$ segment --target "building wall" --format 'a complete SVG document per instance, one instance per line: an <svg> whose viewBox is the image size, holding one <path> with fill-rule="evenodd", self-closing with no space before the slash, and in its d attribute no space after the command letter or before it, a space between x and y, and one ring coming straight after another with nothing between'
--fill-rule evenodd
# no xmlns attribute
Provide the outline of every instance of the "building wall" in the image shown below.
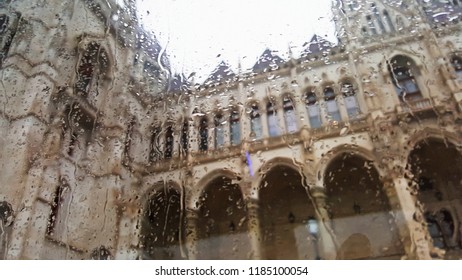
<svg viewBox="0 0 462 280"><path fill-rule="evenodd" d="M409 155L423 143L445 141L458 152L461 134L460 121L462 82L450 60L461 50L460 24L435 26L425 18L423 9L413 1L407 1L408 10L375 1L386 28L382 30L372 7L336 9L335 18L341 43L325 53L313 53L298 59L291 59L274 70L255 74L240 73L233 79L208 85L194 85L180 92L166 91L167 73L159 72L155 79L145 74L143 61L152 61L154 69L161 69L154 55L137 44L134 35L110 20L113 12L104 2L68 1L44 4L40 1L16 1L0 9L11 18L8 32L14 35L2 63L1 111L0 200L10 203L13 220L1 242L3 257L11 259L162 258L324 258L405 258L418 259L458 257L460 245L459 206L453 201L421 203L417 170ZM453 231L438 237L428 229L425 215L451 204ZM403 101L396 89L402 67L407 67L419 91ZM90 82L82 91L82 64L92 44L99 46ZM309 105L318 108L321 125L316 128L310 121L306 95L315 92L317 102ZM233 111L239 112L240 144L231 144L230 117ZM252 108L256 105L259 111L262 135L251 130ZM207 149L201 150L201 124L207 120ZM267 104L272 100L278 123L272 125L270 119ZM433 244L432 238L452 239L442 249ZM374 17L375 31L369 25L364 32L368 12ZM176 209L160 218L152 209ZM187 151L183 147L183 123L187 123ZM223 115L223 126L215 127L216 115ZM331 89L336 97L331 100L325 97L326 89ZM223 145L216 144L219 132L223 131ZM129 14L122 17L133 25L137 23ZM280 135L269 136L277 126ZM348 109L358 109L358 114L350 115ZM339 118L331 110L335 102ZM426 160L440 160L436 154ZM292 109L283 100L290 98ZM401 66L399 57L407 59ZM385 8L390 19L387 23ZM346 82L351 88L342 87Z"/></svg>

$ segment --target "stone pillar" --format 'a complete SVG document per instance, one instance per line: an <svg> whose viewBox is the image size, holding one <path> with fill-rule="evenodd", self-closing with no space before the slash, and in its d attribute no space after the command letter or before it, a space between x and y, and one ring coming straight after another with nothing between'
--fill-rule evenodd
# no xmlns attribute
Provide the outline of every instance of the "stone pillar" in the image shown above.
<svg viewBox="0 0 462 280"><path fill-rule="evenodd" d="M424 226L424 219L422 211L416 206L416 200L408 189L409 187L409 181L403 177L394 176L390 176L383 185L393 210L395 210L395 218L406 253L410 259L431 259L430 252L430 245L427 236L427 232Z"/></svg>
<svg viewBox="0 0 462 280"><path fill-rule="evenodd" d="M319 230L318 237L318 246L319 254L322 259L336 259L337 247L338 247L335 240L335 236L333 231L330 217L326 208L326 197L325 193L324 188L320 187L315 187L310 189L310 195L313 200L314 206L316 210L316 218L318 222Z"/></svg>
<svg viewBox="0 0 462 280"><path fill-rule="evenodd" d="M250 239L251 253L252 251L251 258L255 260L262 259L262 253L261 242L262 238L261 231L261 227L259 219L259 205L257 200L253 198L249 198L247 202L248 229L249 239Z"/></svg>
<svg viewBox="0 0 462 280"><path fill-rule="evenodd" d="M287 130L286 122L285 117L283 106L279 104L277 104L276 111L279 129L279 135L283 135L288 133Z"/></svg>
<svg viewBox="0 0 462 280"><path fill-rule="evenodd" d="M198 223L199 215L196 209L189 209L187 208L185 212L186 214L186 229L185 244L187 249L188 255L188 259L192 260L196 260L198 256L197 246L198 240Z"/></svg>

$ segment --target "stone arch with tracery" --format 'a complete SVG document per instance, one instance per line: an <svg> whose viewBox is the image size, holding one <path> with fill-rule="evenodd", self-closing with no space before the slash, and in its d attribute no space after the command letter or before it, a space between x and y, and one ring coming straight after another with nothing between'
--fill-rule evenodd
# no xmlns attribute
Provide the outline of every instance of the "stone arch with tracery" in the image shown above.
<svg viewBox="0 0 462 280"><path fill-rule="evenodd" d="M162 259L167 260L180 259L184 259L181 246L184 239L185 231L184 217L182 209L184 209L184 195L178 185L175 182L157 183L146 195L147 198L142 209L142 214L140 218L140 254L142 259Z"/></svg>
<svg viewBox="0 0 462 280"><path fill-rule="evenodd" d="M379 172L376 168L374 162L364 157L359 153L351 152L337 152L328 162L323 171L323 182L325 189L327 204L327 209L338 244L342 244L337 253L337 258L358 259L376 259L399 258L404 254L404 250L399 233L398 226L395 221L392 208L388 197L385 191Z"/></svg>

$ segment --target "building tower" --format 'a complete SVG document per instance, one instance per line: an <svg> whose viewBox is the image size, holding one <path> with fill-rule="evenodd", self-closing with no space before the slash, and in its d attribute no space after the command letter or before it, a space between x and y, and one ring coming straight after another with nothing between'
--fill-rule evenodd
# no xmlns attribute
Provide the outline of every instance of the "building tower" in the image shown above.
<svg viewBox="0 0 462 280"><path fill-rule="evenodd" d="M133 1L2 1L0 5L1 42L0 129L0 257L8 259L355 259L420 259L460 257L461 175L462 44L459 0L442 4L438 1L332 1L339 43L334 44L314 35L299 57L287 61L266 49L250 73L232 71L226 62L221 63L204 84L189 85L183 75L170 76L168 59L157 41L139 26Z"/></svg>

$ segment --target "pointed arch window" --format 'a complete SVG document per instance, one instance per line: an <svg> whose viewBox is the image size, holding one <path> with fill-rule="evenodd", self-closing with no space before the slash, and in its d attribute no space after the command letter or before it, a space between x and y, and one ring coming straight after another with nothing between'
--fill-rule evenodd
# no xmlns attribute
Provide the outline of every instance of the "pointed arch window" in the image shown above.
<svg viewBox="0 0 462 280"><path fill-rule="evenodd" d="M208 149L208 121L206 117L200 119L199 128L199 150L202 151L207 151Z"/></svg>
<svg viewBox="0 0 462 280"><path fill-rule="evenodd" d="M387 25L390 31L391 32L395 32L395 28L391 18L387 10L384 10L383 13L383 15L385 19Z"/></svg>
<svg viewBox="0 0 462 280"><path fill-rule="evenodd" d="M372 35L377 35L378 33L375 25L373 19L372 21L372 17L369 15L366 16L366 21L370 31Z"/></svg>
<svg viewBox="0 0 462 280"><path fill-rule="evenodd" d="M61 235L66 226L66 217L69 210L70 196L70 187L67 181L63 178L59 178L59 184L56 189L50 204L51 207L46 230L46 234L49 236L53 236L58 239L60 237L55 235Z"/></svg>
<svg viewBox="0 0 462 280"><path fill-rule="evenodd" d="M384 24L381 16L379 12L375 3L371 3L371 8L374 15L376 22L377 20L378 25L380 28L381 34L386 33L385 25Z"/></svg>
<svg viewBox="0 0 462 280"><path fill-rule="evenodd" d="M161 154L160 141L161 129L158 127L153 127L151 130L150 148L149 155L149 163L153 163L161 159Z"/></svg>
<svg viewBox="0 0 462 280"><path fill-rule="evenodd" d="M456 74L456 78L461 81L462 81L462 58L461 58L458 56L453 56L451 60L451 63L454 69Z"/></svg>
<svg viewBox="0 0 462 280"><path fill-rule="evenodd" d="M357 99L355 90L352 84L348 82L344 82L341 87L343 96L344 96L345 106L347 110L348 117L352 119L357 118L360 113L359 105Z"/></svg>
<svg viewBox="0 0 462 280"><path fill-rule="evenodd" d="M322 122L319 104L317 101L316 93L312 91L308 91L306 95L305 100L310 124L311 128L318 128L322 126Z"/></svg>
<svg viewBox="0 0 462 280"><path fill-rule="evenodd" d="M181 144L182 152L185 154L187 154L189 150L189 124L187 120L185 121L184 122L182 127L181 138Z"/></svg>
<svg viewBox="0 0 462 280"><path fill-rule="evenodd" d="M232 145L236 145L240 144L241 139L240 132L240 120L239 113L238 109L233 109L230 116L230 129L231 143Z"/></svg>
<svg viewBox="0 0 462 280"><path fill-rule="evenodd" d="M296 114L292 100L287 96L286 95L283 99L283 103L284 117L286 125L287 133L294 133L298 131Z"/></svg>
<svg viewBox="0 0 462 280"><path fill-rule="evenodd" d="M337 102L335 93L332 87L326 87L324 90L324 100L325 100L328 117L328 118L333 120L339 122L341 121L341 117L339 109Z"/></svg>
<svg viewBox="0 0 462 280"><path fill-rule="evenodd" d="M78 72L76 85L76 89L81 96L87 97L89 93L92 89L96 89L96 96L98 93L97 87L99 83L104 79L104 77L107 73L109 67L109 63L108 56L105 50L98 44L94 42L89 43L82 56L79 62L78 68Z"/></svg>
<svg viewBox="0 0 462 280"><path fill-rule="evenodd" d="M165 144L164 155L165 159L169 159L172 158L173 154L174 138L174 131L172 126L170 125L166 128L165 135Z"/></svg>
<svg viewBox="0 0 462 280"><path fill-rule="evenodd" d="M274 137L280 135L280 131L278 122L278 118L277 111L274 105L274 102L270 100L267 104L267 113L268 125L269 135L270 137Z"/></svg>
<svg viewBox="0 0 462 280"><path fill-rule="evenodd" d="M392 59L389 63L389 69L391 76L392 81L395 86L396 91L401 101L405 102L414 100L422 98L419 87L416 80L415 73L417 73L417 68L414 62L409 58L404 56L398 55Z"/></svg>
<svg viewBox="0 0 462 280"><path fill-rule="evenodd" d="M219 114L216 114L214 119L215 131L215 148L220 148L224 146L224 119L222 113L217 113Z"/></svg>
<svg viewBox="0 0 462 280"><path fill-rule="evenodd" d="M261 116L259 112L259 109L258 104L255 103L251 105L251 111L250 115L251 123L251 133L253 138L256 139L261 139L262 137L262 133Z"/></svg>

